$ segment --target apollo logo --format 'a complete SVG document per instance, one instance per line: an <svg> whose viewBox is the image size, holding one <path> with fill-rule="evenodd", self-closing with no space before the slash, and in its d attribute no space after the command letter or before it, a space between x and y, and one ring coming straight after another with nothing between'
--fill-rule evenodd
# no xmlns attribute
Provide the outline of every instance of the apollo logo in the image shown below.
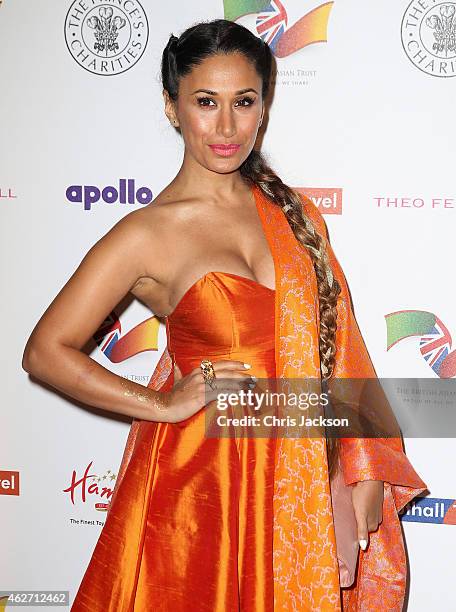
<svg viewBox="0 0 456 612"><path fill-rule="evenodd" d="M67 188L66 193L67 200L72 203L83 204L85 210L91 210L93 204L97 203L101 200L108 204L118 203L123 204L133 204L137 203L145 205L150 203L153 198L152 191L147 187L141 187L136 190L135 179L120 179L118 188L109 185L101 189L92 185L72 185Z"/></svg>

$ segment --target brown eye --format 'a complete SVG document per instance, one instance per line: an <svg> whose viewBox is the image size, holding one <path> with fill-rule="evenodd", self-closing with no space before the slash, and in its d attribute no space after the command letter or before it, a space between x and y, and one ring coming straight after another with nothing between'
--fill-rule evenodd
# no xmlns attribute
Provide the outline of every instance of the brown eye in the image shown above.
<svg viewBox="0 0 456 612"><path fill-rule="evenodd" d="M247 102L247 104L241 104L241 106L248 106L252 105L255 100L252 98L248 96L245 97L237 101L240 102Z"/></svg>
<svg viewBox="0 0 456 612"><path fill-rule="evenodd" d="M214 101L210 98L206 97L201 97L196 99L199 105L204 106L209 106L209 104L203 103L205 104L201 104L201 102L209 102Z"/></svg>

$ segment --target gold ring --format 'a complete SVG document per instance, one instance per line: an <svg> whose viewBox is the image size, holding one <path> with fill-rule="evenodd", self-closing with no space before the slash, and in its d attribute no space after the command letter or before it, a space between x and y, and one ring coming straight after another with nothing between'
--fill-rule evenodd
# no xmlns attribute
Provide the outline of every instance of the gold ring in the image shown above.
<svg viewBox="0 0 456 612"><path fill-rule="evenodd" d="M216 377L213 365L211 361L207 359L203 359L200 363L200 367L202 372L204 381L213 389L217 389L217 386L215 382Z"/></svg>

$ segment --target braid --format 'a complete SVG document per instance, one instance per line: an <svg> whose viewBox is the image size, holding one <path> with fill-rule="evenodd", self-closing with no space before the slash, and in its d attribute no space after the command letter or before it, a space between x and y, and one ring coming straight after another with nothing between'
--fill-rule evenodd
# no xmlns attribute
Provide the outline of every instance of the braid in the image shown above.
<svg viewBox="0 0 456 612"><path fill-rule="evenodd" d="M319 347L321 374L323 380L330 378L334 370L336 349L337 310L337 299L341 289L339 284L333 274L326 250L326 239L317 232L313 223L303 212L301 199L299 195L282 181L269 166L260 152L254 149L240 168L241 175L257 185L275 204L281 207L296 238L307 251L311 257L316 275L318 289L320 322L319 337ZM330 478L335 473L339 451L339 438L331 437L326 440Z"/></svg>

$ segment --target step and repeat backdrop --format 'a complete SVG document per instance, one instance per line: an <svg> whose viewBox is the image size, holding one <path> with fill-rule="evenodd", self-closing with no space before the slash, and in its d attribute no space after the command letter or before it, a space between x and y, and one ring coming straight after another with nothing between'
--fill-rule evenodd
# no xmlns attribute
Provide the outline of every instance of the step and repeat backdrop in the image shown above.
<svg viewBox="0 0 456 612"><path fill-rule="evenodd" d="M411 413L425 398L421 392L420 379L450 379L456 376L456 356L452 334L456 332L456 315L453 270L456 209L455 157L456 53L456 2L387 0L381 2L301 0L206 0L160 3L149 0L3 0L0 4L0 191L3 348L0 465L0 499L3 551L0 576L0 590L65 590L72 601L103 526L129 429L129 419L81 405L29 376L21 367L23 348L38 319L72 274L90 247L127 213L148 204L173 179L182 162L183 142L164 115L160 71L161 53L171 32L176 35L195 22L221 17L237 21L268 42L275 53L274 97L261 141L262 150L283 181L309 195L325 216L333 246L347 277L358 321L379 377L415 379L408 399ZM411 573L408 610L424 611L435 605L456 610L455 571L451 552L456 546L456 480L453 467L455 431L431 438L422 430L420 437L404 435L407 454L429 487L429 494L406 507L401 516ZM118 375L146 385L165 346L164 329L145 306L126 295L94 334L90 357Z"/></svg>

